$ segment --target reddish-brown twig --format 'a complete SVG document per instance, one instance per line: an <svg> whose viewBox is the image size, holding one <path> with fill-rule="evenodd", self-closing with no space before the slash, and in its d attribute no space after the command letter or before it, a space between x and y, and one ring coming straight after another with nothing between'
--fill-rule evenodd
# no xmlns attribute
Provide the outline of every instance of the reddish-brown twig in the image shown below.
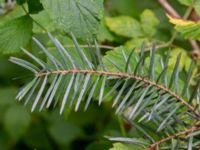
<svg viewBox="0 0 200 150"><path fill-rule="evenodd" d="M150 145L149 147L145 148L145 150L153 150L159 145L165 142L180 136L187 135L192 133L196 131L199 131L200 130L200 126L198 125L196 126L195 126L187 130L177 133L173 135L171 135L156 142Z"/></svg>

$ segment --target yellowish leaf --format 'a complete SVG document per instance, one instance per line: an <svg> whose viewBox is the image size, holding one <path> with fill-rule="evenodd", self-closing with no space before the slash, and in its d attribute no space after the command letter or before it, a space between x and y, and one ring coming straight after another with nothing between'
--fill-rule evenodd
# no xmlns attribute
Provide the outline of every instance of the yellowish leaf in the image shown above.
<svg viewBox="0 0 200 150"><path fill-rule="evenodd" d="M200 40L200 22L197 22L186 20L174 18L168 15L166 16L168 17L170 22L175 25L175 29L179 32L185 37L183 38L191 39Z"/></svg>
<svg viewBox="0 0 200 150"><path fill-rule="evenodd" d="M181 26L185 26L195 24L195 22L187 20L180 19L178 18L174 18L167 14L167 16L169 19L169 21L173 24Z"/></svg>

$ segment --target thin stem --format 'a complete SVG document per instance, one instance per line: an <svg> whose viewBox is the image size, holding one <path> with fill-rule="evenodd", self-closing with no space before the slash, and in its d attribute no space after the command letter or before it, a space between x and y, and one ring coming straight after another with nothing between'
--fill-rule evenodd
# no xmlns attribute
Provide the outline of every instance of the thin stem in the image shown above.
<svg viewBox="0 0 200 150"><path fill-rule="evenodd" d="M173 135L171 135L156 142L150 145L149 147L145 148L145 150L154 150L155 148L156 147L162 143L163 143L170 140L180 136L187 135L200 130L200 126L198 125L195 126L187 130L177 133Z"/></svg>
<svg viewBox="0 0 200 150"><path fill-rule="evenodd" d="M129 73L113 72L104 71L86 70L75 69L72 69L68 70L59 70L48 72L44 72L35 74L36 77L49 76L47 75L58 74L63 74L61 75L72 73L90 74L95 75L106 75L116 77L127 78L139 81L143 81L144 82L148 85L150 85L162 90L176 98L179 101L187 107L194 113L199 120L200 120L200 113L198 112L196 112L195 108L192 106L186 101L180 97L175 93L169 89L163 86L164 85L159 85L156 83L144 78L144 77L139 76L135 76L135 75Z"/></svg>

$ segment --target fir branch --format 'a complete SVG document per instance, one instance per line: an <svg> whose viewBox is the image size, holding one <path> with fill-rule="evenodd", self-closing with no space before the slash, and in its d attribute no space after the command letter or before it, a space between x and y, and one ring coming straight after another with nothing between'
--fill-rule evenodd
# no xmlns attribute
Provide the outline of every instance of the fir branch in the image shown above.
<svg viewBox="0 0 200 150"><path fill-rule="evenodd" d="M145 150L152 150L156 149L156 147L163 143L175 138L176 138L180 136L184 136L192 133L198 131L200 131L200 124L196 125L191 128L184 131L179 132L173 135L171 135L156 142L150 145L149 147L145 148Z"/></svg>
<svg viewBox="0 0 200 150"><path fill-rule="evenodd" d="M200 113L196 111L194 107L192 106L185 100L179 96L174 92L163 86L144 78L145 77L137 76L136 76L132 74L128 73L114 72L104 71L86 70L75 69L71 69L69 70L59 70L47 72L36 73L35 76L37 77L41 77L51 75L53 74L60 75L62 74L63 75L71 73L92 74L90 75L105 75L110 76L123 78L127 78L139 81L143 81L146 85L157 87L157 88L162 90L168 93L174 97L180 102L190 109L190 111L194 113L196 117L200 120Z"/></svg>

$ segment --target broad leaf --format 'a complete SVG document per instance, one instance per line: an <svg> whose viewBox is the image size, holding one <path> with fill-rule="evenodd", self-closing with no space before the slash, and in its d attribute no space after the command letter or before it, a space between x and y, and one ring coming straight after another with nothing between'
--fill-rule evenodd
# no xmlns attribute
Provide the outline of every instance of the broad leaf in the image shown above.
<svg viewBox="0 0 200 150"><path fill-rule="evenodd" d="M97 33L99 24L99 20L102 18L103 14L103 0L75 0L44 0L42 1L41 1L44 7L44 8L50 16L53 21L58 28L59 29L63 30L68 33L72 32L76 35L74 36L81 38L85 40L87 38L92 36Z"/></svg>
<svg viewBox="0 0 200 150"><path fill-rule="evenodd" d="M144 10L140 17L141 19L141 23L142 29L145 35L148 35L146 36L151 37L156 33L158 24L159 24L159 21L155 15L151 10L147 9L145 10Z"/></svg>
<svg viewBox="0 0 200 150"><path fill-rule="evenodd" d="M115 38L108 29L106 25L104 20L102 20L99 26L99 31L97 35L97 39L101 42L108 41L114 41L115 39Z"/></svg>
<svg viewBox="0 0 200 150"><path fill-rule="evenodd" d="M53 32L56 28L53 23L46 11L42 11L36 14L31 15L31 18L32 16L34 20L35 20L41 25L49 32ZM35 23L33 27L33 32L36 33L40 33L45 31L39 26L37 26L39 25Z"/></svg>
<svg viewBox="0 0 200 150"><path fill-rule="evenodd" d="M11 53L18 52L20 49L20 47L25 47L29 42L31 38L32 32L32 26L33 28L32 19L28 16L22 16L22 17L15 19L6 23L2 26L0 28L0 52L7 53Z"/></svg>
<svg viewBox="0 0 200 150"><path fill-rule="evenodd" d="M126 66L127 65L121 50L119 50L124 48L122 47L118 47L116 48L112 51L109 51L105 54L107 55L103 57L103 61L105 64L108 70L113 71L122 71L122 72L126 70L124 69ZM131 69L130 71L133 72L133 68L135 67L137 62L136 63L135 54L133 54L128 65L129 65ZM128 58L128 57L131 53L131 49L124 49L124 52L127 58Z"/></svg>
<svg viewBox="0 0 200 150"><path fill-rule="evenodd" d="M147 38L132 38L132 39L127 41L125 44L126 47L131 49L134 48L138 48L136 49L137 51L140 50L141 46L143 43L148 44L149 42Z"/></svg>
<svg viewBox="0 0 200 150"><path fill-rule="evenodd" d="M182 70L185 68L185 70L187 70L188 72L191 63L192 61L192 60L188 55L184 49L178 48L174 48L176 49L172 49L171 54L171 56L169 60L168 68L171 70L173 70L174 65L176 61L176 58L179 53L181 53L181 55L182 59L180 60L179 69Z"/></svg>
<svg viewBox="0 0 200 150"><path fill-rule="evenodd" d="M136 20L128 16L120 16L118 17L107 17L105 18L106 24L111 31L118 35L126 37L138 37L142 35L141 27L139 22Z"/></svg>

